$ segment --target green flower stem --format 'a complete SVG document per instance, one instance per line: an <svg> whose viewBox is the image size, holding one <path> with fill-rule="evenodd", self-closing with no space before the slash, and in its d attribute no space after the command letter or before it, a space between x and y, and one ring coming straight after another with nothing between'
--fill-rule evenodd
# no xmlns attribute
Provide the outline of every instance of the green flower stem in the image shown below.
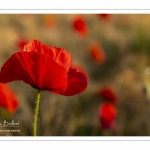
<svg viewBox="0 0 150 150"><path fill-rule="evenodd" d="M37 121L39 108L40 100L40 90L38 90L36 101L36 104L34 116L33 129L33 136L36 136L37 128Z"/></svg>

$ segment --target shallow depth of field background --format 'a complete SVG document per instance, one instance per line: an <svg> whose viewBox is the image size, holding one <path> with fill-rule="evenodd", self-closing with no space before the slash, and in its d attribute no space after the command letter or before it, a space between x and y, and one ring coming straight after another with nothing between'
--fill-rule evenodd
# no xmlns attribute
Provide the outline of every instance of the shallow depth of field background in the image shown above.
<svg viewBox="0 0 150 150"><path fill-rule="evenodd" d="M149 90L150 82L148 78L150 71L146 68L150 66L150 15L119 15L113 14L109 16L109 18L104 19L95 14L81 15L86 21L88 29L88 35L82 38L74 29L72 25L73 20L78 15L41 15L20 14L16 15L0 15L0 67L14 53L20 51L16 43L20 39L24 38L28 40L36 39L48 45L64 48L71 53L73 64L80 66L84 69L89 78L88 88L82 93L78 95L69 97L54 94L47 91L42 91L38 124L38 130L37 135L44 136L77 136L113 136L146 136L150 135L150 103ZM11 135L32 136L32 130L33 116L37 91L37 90L22 81L15 81L8 84L18 97L20 105L13 115L11 115L1 107L0 110L0 123L4 120L12 121L11 120L19 121L20 133L0 133L0 135ZM117 119L116 117L117 130L115 131L111 129L102 130L100 127L99 115L99 106L105 101L97 95L98 91L105 86L109 86L114 89L118 98L117 108L118 112ZM95 63L90 54L90 47L92 42L96 42L101 45L106 55L106 59L104 63L101 64Z"/></svg>

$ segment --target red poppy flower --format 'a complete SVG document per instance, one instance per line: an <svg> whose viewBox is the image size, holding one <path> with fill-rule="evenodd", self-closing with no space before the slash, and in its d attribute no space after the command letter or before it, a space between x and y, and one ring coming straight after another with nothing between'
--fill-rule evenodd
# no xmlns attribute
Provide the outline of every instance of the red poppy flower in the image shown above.
<svg viewBox="0 0 150 150"><path fill-rule="evenodd" d="M114 102L113 103L117 102L117 97L114 91L111 87L107 87L103 88L99 93L99 97L100 96L104 99L110 102Z"/></svg>
<svg viewBox="0 0 150 150"><path fill-rule="evenodd" d="M94 43L95 44L92 44L90 48L90 52L91 56L96 63L100 63L101 64L105 62L106 58L106 56L103 50L99 45Z"/></svg>
<svg viewBox="0 0 150 150"><path fill-rule="evenodd" d="M83 73L78 70L71 67L70 68L72 59L69 52L61 48L57 48L52 46L48 46L36 40L31 40L25 45L23 50L22 52L18 52L14 54L6 61L1 70L0 75L0 82L5 83L17 80L22 80L26 83L40 90L48 90L48 91L63 95L70 96L75 95L82 92L86 89L88 80L87 76Z"/></svg>
<svg viewBox="0 0 150 150"><path fill-rule="evenodd" d="M12 113L17 109L18 105L18 100L17 98L11 89L5 84L0 83L0 106L5 108L11 113Z"/></svg>
<svg viewBox="0 0 150 150"><path fill-rule="evenodd" d="M102 129L106 129L112 126L115 119L117 115L117 111L115 107L111 104L107 103L104 103L106 104L101 105L99 109L99 118L101 123L101 127Z"/></svg>
<svg viewBox="0 0 150 150"><path fill-rule="evenodd" d="M83 16L79 16L75 18L73 22L73 26L75 30L76 30L78 34L84 37L87 36L87 31L88 33L87 28L87 26L85 20L81 17Z"/></svg>
<svg viewBox="0 0 150 150"><path fill-rule="evenodd" d="M16 42L17 46L21 52L23 50L24 46L28 41L24 38L20 38L17 42L17 44Z"/></svg>

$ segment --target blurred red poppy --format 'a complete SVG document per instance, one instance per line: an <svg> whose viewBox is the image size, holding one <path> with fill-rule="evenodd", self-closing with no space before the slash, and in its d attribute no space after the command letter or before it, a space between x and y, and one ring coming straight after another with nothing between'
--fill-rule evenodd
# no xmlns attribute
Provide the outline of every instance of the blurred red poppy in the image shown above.
<svg viewBox="0 0 150 150"><path fill-rule="evenodd" d="M109 127L113 126L114 121L117 115L117 110L114 105L107 103L105 103L101 105L99 109L99 117L101 124L101 128L104 129L111 128Z"/></svg>
<svg viewBox="0 0 150 150"><path fill-rule="evenodd" d="M79 16L75 18L73 22L73 27L77 32L79 35L84 37L88 35L87 34L88 32L86 23L83 17L81 16Z"/></svg>
<svg viewBox="0 0 150 150"><path fill-rule="evenodd" d="M96 63L100 63L101 64L105 62L106 58L106 56L103 50L98 44L94 43L93 43L90 48L90 54L92 58Z"/></svg>
<svg viewBox="0 0 150 150"><path fill-rule="evenodd" d="M100 96L104 99L110 102L116 103L117 101L117 97L114 90L110 87L107 87L103 88L103 89L99 91L99 96Z"/></svg>
<svg viewBox="0 0 150 150"><path fill-rule="evenodd" d="M109 14L97 14L101 19L105 20L105 21L109 19L111 15Z"/></svg>
<svg viewBox="0 0 150 150"><path fill-rule="evenodd" d="M45 25L46 26L52 28L50 27L55 27L57 23L55 17L52 15L44 15L43 17L43 21Z"/></svg>
<svg viewBox="0 0 150 150"><path fill-rule="evenodd" d="M18 105L19 105L18 100L16 96L10 88L5 84L0 83L0 107L4 107L5 108L11 113L12 113L17 109Z"/></svg>
<svg viewBox="0 0 150 150"><path fill-rule="evenodd" d="M5 83L17 80L22 80L26 83L40 90L48 90L48 91L63 95L70 96L75 95L82 92L86 89L88 81L88 79L86 75L78 70L71 67L72 58L71 57L69 52L68 52L64 49L51 46L48 46L36 40L30 40L24 47L24 48L22 52L18 52L14 54L6 61L1 70L0 75L0 82Z"/></svg>
<svg viewBox="0 0 150 150"><path fill-rule="evenodd" d="M28 41L24 38L20 38L16 43L18 48L19 48L20 51L22 51L24 47L24 46Z"/></svg>

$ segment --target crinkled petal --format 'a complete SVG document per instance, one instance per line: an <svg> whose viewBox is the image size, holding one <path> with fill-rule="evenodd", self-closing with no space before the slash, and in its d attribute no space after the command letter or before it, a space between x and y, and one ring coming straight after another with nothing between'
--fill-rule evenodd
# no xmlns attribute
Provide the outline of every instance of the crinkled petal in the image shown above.
<svg viewBox="0 0 150 150"><path fill-rule="evenodd" d="M5 84L0 83L0 106L5 108L11 113L12 113L17 109L19 105L18 100L16 96L10 88Z"/></svg>
<svg viewBox="0 0 150 150"><path fill-rule="evenodd" d="M88 83L88 79L86 75L82 72L81 72L78 70L71 67L70 68L68 74L68 81L66 90L62 95L68 96L72 96L78 94L82 92L86 89Z"/></svg>
<svg viewBox="0 0 150 150"><path fill-rule="evenodd" d="M0 82L5 83L17 80L22 80L27 83L31 83L29 84L34 85L36 84L29 73L29 72L33 72L32 71L30 67L30 64L26 63L28 62L28 60L24 58L26 57L22 58L23 57L21 52L16 52L18 53L13 54L4 64L1 69L0 76ZM24 60L27 65L27 67L23 62ZM24 66L26 66L25 69L24 69L22 64L24 64Z"/></svg>
<svg viewBox="0 0 150 150"><path fill-rule="evenodd" d="M17 52L8 59L3 66L0 73L0 82L5 83L10 82L16 80L22 80L26 83L27 83L36 88L42 90L48 90L59 94L65 91L67 84L67 71L64 67L60 65L52 59L51 59L49 55L45 55L37 52Z"/></svg>
<svg viewBox="0 0 150 150"><path fill-rule="evenodd" d="M68 71L71 65L72 60L71 57L70 53L66 51L66 50L62 48L58 48L53 46L48 46L44 44L39 41L35 40L32 40L28 42L24 47L23 51L26 52L39 52L46 55L49 55L50 59L52 59L60 65L64 67Z"/></svg>

